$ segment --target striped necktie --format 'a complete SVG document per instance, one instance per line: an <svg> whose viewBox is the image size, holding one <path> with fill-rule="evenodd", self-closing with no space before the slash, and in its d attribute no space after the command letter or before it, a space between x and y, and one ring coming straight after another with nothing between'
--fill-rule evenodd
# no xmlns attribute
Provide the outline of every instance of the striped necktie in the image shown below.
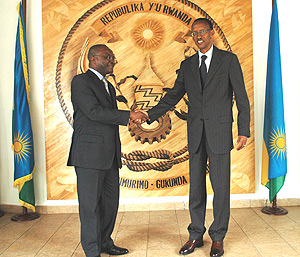
<svg viewBox="0 0 300 257"><path fill-rule="evenodd" d="M109 95L110 95L108 82L106 78L104 76L102 80L104 82L106 91L107 91Z"/></svg>

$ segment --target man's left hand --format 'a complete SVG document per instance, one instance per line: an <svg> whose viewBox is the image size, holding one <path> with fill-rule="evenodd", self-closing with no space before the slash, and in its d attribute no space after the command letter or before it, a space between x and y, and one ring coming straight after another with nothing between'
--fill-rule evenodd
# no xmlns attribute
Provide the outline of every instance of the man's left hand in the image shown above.
<svg viewBox="0 0 300 257"><path fill-rule="evenodd" d="M236 143L236 150L238 151L244 148L245 146L246 148L247 138L246 136L238 136L238 139Z"/></svg>

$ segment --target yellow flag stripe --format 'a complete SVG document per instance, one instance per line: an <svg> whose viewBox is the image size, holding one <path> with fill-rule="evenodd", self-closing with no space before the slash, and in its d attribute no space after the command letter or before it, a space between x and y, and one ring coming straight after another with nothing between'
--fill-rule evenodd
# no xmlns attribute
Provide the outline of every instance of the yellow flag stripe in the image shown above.
<svg viewBox="0 0 300 257"><path fill-rule="evenodd" d="M33 174L35 171L35 165L31 173L26 176L20 178L15 180L13 186L13 187L17 188L18 186L19 192L20 192L22 188L25 183L26 182L32 179L33 179Z"/></svg>
<svg viewBox="0 0 300 257"><path fill-rule="evenodd" d="M27 209L31 209L34 213L35 211L35 206L32 205L19 199L19 203L20 202L22 206L26 207Z"/></svg>
<svg viewBox="0 0 300 257"><path fill-rule="evenodd" d="M263 142L263 147L262 152L263 150L262 157L262 165L261 180L261 184L265 186L269 181L268 177L269 169L269 156L266 145L264 139Z"/></svg>
<svg viewBox="0 0 300 257"><path fill-rule="evenodd" d="M27 59L26 52L24 36L24 30L21 17L20 11L20 2L18 5L18 11L19 9L18 15L19 13L19 25L20 41L21 53L22 59L22 63L24 76L26 89L27 95L27 99L29 107L30 110L30 98L29 100L30 93L30 89L28 75Z"/></svg>

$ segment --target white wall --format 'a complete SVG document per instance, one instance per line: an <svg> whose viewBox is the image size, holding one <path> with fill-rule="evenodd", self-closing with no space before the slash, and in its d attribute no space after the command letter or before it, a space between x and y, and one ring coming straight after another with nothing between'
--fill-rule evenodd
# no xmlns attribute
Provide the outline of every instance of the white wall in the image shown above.
<svg viewBox="0 0 300 257"><path fill-rule="evenodd" d="M284 99L288 154L288 172L284 186L278 195L278 199L289 198L300 198L300 153L299 149L300 141L299 133L300 129L300 78L297 64L300 59L299 50L293 51L297 45L299 20L300 0L278 0L282 64ZM0 203L18 205L18 192L13 187L13 151L11 151L11 124L14 69L14 52L17 21L17 15L16 6L20 0L0 0L0 57L0 106L1 110L0 119ZM34 138L34 144L36 164L35 185L36 205L61 205L76 204L77 200L47 201L44 126L43 71L42 33L41 0L27 0L27 40L31 89L32 109L31 113ZM268 190L260 184L261 149L263 121L266 66L271 8L271 0L253 0L253 18L254 80L255 97L254 102L255 123L256 169L256 193L250 194L231 195L233 200L242 199L268 199ZM120 203L145 202L162 202L187 201L188 197L168 197L166 198L155 198L129 199L122 199Z"/></svg>
<svg viewBox="0 0 300 257"><path fill-rule="evenodd" d="M18 205L18 190L13 187L13 152L11 149L11 129L12 103L14 80L14 60L15 44L18 14L16 7L20 0L0 0L0 47L0 91L0 107L2 111L0 117L1 128L0 135L0 203ZM29 74L31 89L31 114L32 126L34 137L34 144L36 167L36 172L34 176L36 204L47 204L46 170L44 120L44 103L43 80L43 63L42 40L42 23L41 0L27 0L27 32L26 30L29 67Z"/></svg>
<svg viewBox="0 0 300 257"><path fill-rule="evenodd" d="M283 85L285 120L287 139L287 147L288 171L285 183L282 189L278 194L278 198L300 198L300 192L299 186L300 182L300 154L299 147L300 139L299 135L300 127L300 78L297 69L299 65L297 63L300 57L299 51L293 51L298 38L295 28L300 24L298 17L299 15L300 1L296 0L277 0L280 34ZM268 190L263 186L259 185L260 181L259 177L261 164L263 119L264 113L264 105L267 57L269 31L272 1L267 1L253 0L253 35L254 57L254 91L255 89L254 102L255 106L254 113L255 117L256 163L256 173L257 189L254 198L267 198Z"/></svg>

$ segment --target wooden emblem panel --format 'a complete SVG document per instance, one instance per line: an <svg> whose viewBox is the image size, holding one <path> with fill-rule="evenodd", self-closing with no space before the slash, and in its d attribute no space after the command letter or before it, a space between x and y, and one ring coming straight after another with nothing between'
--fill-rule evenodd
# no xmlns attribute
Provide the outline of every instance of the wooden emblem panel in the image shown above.
<svg viewBox="0 0 300 257"><path fill-rule="evenodd" d="M76 176L73 168L66 166L72 133L72 117L73 111L70 99L70 83L74 75L83 72L88 68L87 55L88 48L95 44L105 44L112 49L118 61L114 71L114 76L109 77L110 82L115 86L119 100L118 105L120 109L128 110L138 108L146 110L155 105L174 83L181 61L194 54L197 50L190 35L190 28L194 18L203 17L211 19L215 28L214 44L220 48L236 53L240 60L251 105L251 136L246 149L239 152L232 150L232 193L253 193L255 189L255 177L253 109L253 77L251 0L236 0L228 2L222 0L210 1L183 1L177 0L155 1L141 1L109 0L96 3L90 0L74 1L43 0L43 30L45 110L47 177L48 199L73 199L77 197L76 188ZM189 176L188 169L187 135L185 115L188 109L186 95L175 107L154 124L138 126L132 123L120 127L123 167L120 172L121 197L176 196L188 195ZM237 126L234 122L234 143L237 138ZM207 176L208 192L212 193L211 187ZM235 120L238 113L234 110Z"/></svg>

